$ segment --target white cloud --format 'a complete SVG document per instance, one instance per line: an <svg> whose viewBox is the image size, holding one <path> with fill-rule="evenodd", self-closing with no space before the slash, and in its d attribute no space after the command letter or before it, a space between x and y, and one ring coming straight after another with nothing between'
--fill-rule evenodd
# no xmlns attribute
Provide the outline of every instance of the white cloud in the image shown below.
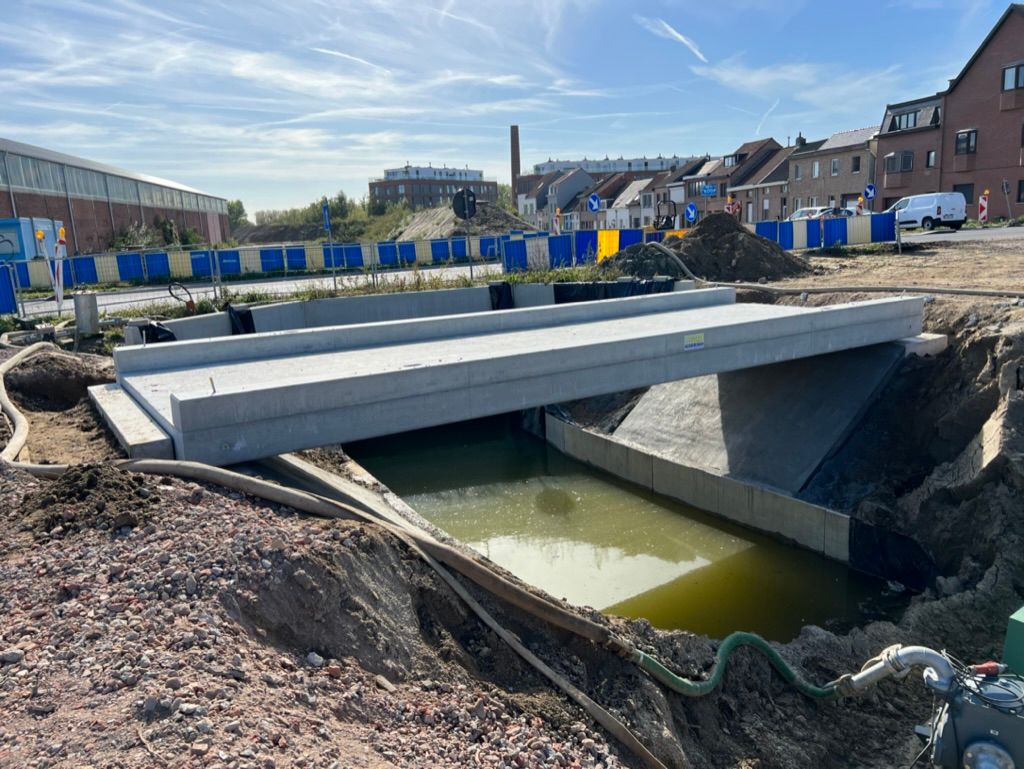
<svg viewBox="0 0 1024 769"><path fill-rule="evenodd" d="M373 68L377 69L385 73L390 75L391 71L384 67L380 66L360 57L335 50L317 47L313 47L309 50L327 55L348 60Z"/></svg>
<svg viewBox="0 0 1024 769"><path fill-rule="evenodd" d="M650 18L634 14L633 18L636 23L654 35L680 43L687 47L694 55L704 63L708 63L708 60L694 41L681 33L661 18Z"/></svg>

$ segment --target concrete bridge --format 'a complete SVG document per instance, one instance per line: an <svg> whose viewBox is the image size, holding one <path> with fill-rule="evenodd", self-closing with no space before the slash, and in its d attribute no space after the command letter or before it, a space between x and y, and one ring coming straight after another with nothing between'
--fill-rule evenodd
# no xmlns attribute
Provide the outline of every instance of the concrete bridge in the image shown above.
<svg viewBox="0 0 1024 769"><path fill-rule="evenodd" d="M923 298L894 298L815 308L736 303L733 288L714 288L604 301L268 333L120 348L114 352L118 384L92 390L93 399L134 455L167 456L224 465L325 445L352 441L711 374L744 369L903 339L922 332Z"/></svg>

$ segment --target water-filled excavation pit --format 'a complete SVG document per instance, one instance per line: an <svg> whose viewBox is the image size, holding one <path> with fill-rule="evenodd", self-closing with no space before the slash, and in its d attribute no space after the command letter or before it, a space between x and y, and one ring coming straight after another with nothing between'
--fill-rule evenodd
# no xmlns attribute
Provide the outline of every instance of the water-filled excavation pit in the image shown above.
<svg viewBox="0 0 1024 769"><path fill-rule="evenodd" d="M897 612L904 599L882 582L851 571L846 566L625 483L561 454L537 437L516 428L511 417L496 417L351 444L345 450L430 522L531 584L572 603L631 618L645 618L656 626L721 637L735 630L749 630L781 642L794 638L806 623L840 629Z"/></svg>

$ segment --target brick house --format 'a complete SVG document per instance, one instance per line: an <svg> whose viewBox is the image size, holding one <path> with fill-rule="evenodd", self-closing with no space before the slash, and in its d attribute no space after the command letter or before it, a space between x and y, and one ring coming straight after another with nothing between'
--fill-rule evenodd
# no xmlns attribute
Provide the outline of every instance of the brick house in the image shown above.
<svg viewBox="0 0 1024 769"><path fill-rule="evenodd" d="M732 154L723 157L719 163L708 162L695 175L687 177L686 198L697 202L702 214L724 211L731 188L746 184L763 165L783 147L772 138L768 138L745 143ZM714 186L716 194L706 197L701 196L701 188L705 185Z"/></svg>
<svg viewBox="0 0 1024 769"><path fill-rule="evenodd" d="M789 215L789 159L798 147L794 145L779 150L764 163L747 184L729 188L735 199L741 206L740 219L744 222L753 222L784 219Z"/></svg>
<svg viewBox="0 0 1024 769"><path fill-rule="evenodd" d="M791 157L789 165L789 188L793 211L802 207L825 206L855 207L866 186L875 182L875 138L879 128L871 127L835 133L823 142L801 143L803 137L798 137L799 150Z"/></svg>
<svg viewBox="0 0 1024 769"><path fill-rule="evenodd" d="M990 190L990 217L1024 216L1024 4L1010 4L983 42L946 90L927 98L888 106L879 135L876 168L881 198L890 204L903 196L939 191L961 191L966 196L968 217L977 218L977 197L986 189Z"/></svg>

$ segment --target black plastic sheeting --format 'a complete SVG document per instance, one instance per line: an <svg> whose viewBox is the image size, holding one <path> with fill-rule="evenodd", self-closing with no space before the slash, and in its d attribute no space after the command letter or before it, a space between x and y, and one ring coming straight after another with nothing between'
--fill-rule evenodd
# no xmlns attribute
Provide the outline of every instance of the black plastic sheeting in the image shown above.
<svg viewBox="0 0 1024 769"><path fill-rule="evenodd" d="M911 538L851 517L850 540L850 566L860 572L899 582L912 590L921 591L930 586L936 576L936 568L933 560L917 542Z"/></svg>
<svg viewBox="0 0 1024 769"><path fill-rule="evenodd" d="M674 288L674 279L654 279L647 280L565 283L553 283L555 304L559 304L621 298L671 292Z"/></svg>
<svg viewBox="0 0 1024 769"><path fill-rule="evenodd" d="M176 337L172 330L161 323L153 321L139 328L144 343L148 344L177 341Z"/></svg>
<svg viewBox="0 0 1024 769"><path fill-rule="evenodd" d="M230 322L232 335L242 335L255 333L255 326L251 310L247 308L237 309L228 304L225 307Z"/></svg>
<svg viewBox="0 0 1024 769"><path fill-rule="evenodd" d="M491 306L492 310L498 310L513 309L514 307L512 288L508 282L493 282L489 284Z"/></svg>

